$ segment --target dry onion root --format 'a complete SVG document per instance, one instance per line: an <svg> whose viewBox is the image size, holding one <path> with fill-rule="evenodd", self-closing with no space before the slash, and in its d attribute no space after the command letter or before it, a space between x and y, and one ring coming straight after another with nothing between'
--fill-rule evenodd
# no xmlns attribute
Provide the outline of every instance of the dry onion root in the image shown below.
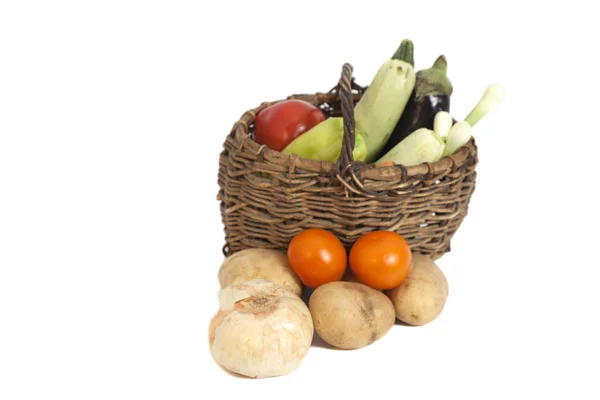
<svg viewBox="0 0 600 400"><path fill-rule="evenodd" d="M248 377L259 378L278 376L287 374L298 368L308 351L313 337L313 323L309 310L300 298L272 282L260 279L236 284L223 289L219 293L220 308L209 324L209 343L214 359L225 369Z"/></svg>

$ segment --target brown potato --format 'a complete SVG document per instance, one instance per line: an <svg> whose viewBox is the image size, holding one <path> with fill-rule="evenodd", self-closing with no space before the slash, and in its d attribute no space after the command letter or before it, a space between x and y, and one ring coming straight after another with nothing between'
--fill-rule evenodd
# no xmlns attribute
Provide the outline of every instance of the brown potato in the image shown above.
<svg viewBox="0 0 600 400"><path fill-rule="evenodd" d="M395 288L385 292L391 300L395 309L396 317L400 320L410 325L418 326L426 324L436 319L441 313L449 293L447 279L437 265L427 256L420 254L413 253L410 271L405 281Z"/></svg>
<svg viewBox="0 0 600 400"><path fill-rule="evenodd" d="M256 248L239 251L225 259L220 268L218 275L219 281L222 288L238 283L244 282L256 279L264 279L273 282L302 298L303 286L301 281L295 273L290 265L286 254L276 250Z"/></svg>
<svg viewBox="0 0 600 400"><path fill-rule="evenodd" d="M359 283L337 281L321 285L314 291L309 300L309 308L312 314L315 331L324 341L333 346L343 349L357 349L369 345L384 336L394 324L395 320L394 307L390 300L381 292Z"/></svg>

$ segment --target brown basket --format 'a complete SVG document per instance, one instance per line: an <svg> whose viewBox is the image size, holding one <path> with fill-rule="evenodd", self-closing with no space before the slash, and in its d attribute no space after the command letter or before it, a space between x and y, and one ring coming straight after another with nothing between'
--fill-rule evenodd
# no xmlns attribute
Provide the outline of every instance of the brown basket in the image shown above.
<svg viewBox="0 0 600 400"><path fill-rule="evenodd" d="M328 93L317 93L313 95L292 95L287 99L301 99L319 106L327 117L342 115L344 120L344 135L341 153L336 163L310 160L283 154L256 143L251 136L256 115L272 103L265 102L258 107L243 114L227 137L220 157L218 183L221 189L218 195L226 242L223 251L226 256L243 249L257 247L284 250L295 235L308 228L323 228L336 234L348 249L363 234L377 230L396 231L408 241L413 251L431 255L435 260L450 250L450 242L467 213L469 201L475 188L477 157L477 149L473 139L454 154L436 162L407 167L399 165L381 167L352 161L352 151L354 144L354 121L353 108L365 89L355 84L352 78L352 67L345 63L339 84Z"/></svg>

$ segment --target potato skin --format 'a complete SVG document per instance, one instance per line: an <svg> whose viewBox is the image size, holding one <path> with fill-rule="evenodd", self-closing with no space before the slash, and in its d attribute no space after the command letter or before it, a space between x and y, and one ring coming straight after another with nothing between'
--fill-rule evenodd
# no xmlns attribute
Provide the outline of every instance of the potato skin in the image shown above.
<svg viewBox="0 0 600 400"><path fill-rule="evenodd" d="M326 343L341 349L357 349L373 343L385 335L395 323L395 314L393 304L383 293L360 283L337 281L319 286L312 294L309 300L309 308L312 314L315 331Z"/></svg>
<svg viewBox="0 0 600 400"><path fill-rule="evenodd" d="M395 309L396 317L401 321L410 325L419 326L424 325L433 321L441 314L447 299L449 291L447 279L435 262L425 255L413 253L410 271L405 281L398 286L386 292L387 296L391 299Z"/></svg>
<svg viewBox="0 0 600 400"><path fill-rule="evenodd" d="M264 279L272 282L301 297L302 297L303 287L301 280L295 273L290 265L286 254L282 252L270 249L256 248L252 248L239 251L225 259L220 268L218 275L219 281L222 288L238 283L244 282L256 279Z"/></svg>

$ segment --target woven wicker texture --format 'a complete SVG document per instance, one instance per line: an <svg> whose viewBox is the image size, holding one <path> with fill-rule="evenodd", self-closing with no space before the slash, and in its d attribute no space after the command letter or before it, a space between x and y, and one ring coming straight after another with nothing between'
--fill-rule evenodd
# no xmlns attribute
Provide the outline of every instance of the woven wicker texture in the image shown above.
<svg viewBox="0 0 600 400"><path fill-rule="evenodd" d="M258 107L243 114L226 139L220 156L218 182L220 189L218 197L225 235L224 255L228 255L246 248L260 247L284 250L296 234L308 228L324 228L336 234L348 249L363 234L377 230L389 230L397 232L408 241L413 251L431 255L435 260L450 250L450 241L467 214L469 201L475 187L477 158L477 149L473 139L454 154L437 162L407 167L397 165L384 167L352 161L354 127L353 108L365 89L355 84L351 77L352 67L345 63L340 81L330 92L304 95L291 95L288 99L301 99L319 106L327 117L343 115L344 119L344 142L338 163L309 160L283 154L256 143L252 138L254 119L259 112L273 103L265 102Z"/></svg>

